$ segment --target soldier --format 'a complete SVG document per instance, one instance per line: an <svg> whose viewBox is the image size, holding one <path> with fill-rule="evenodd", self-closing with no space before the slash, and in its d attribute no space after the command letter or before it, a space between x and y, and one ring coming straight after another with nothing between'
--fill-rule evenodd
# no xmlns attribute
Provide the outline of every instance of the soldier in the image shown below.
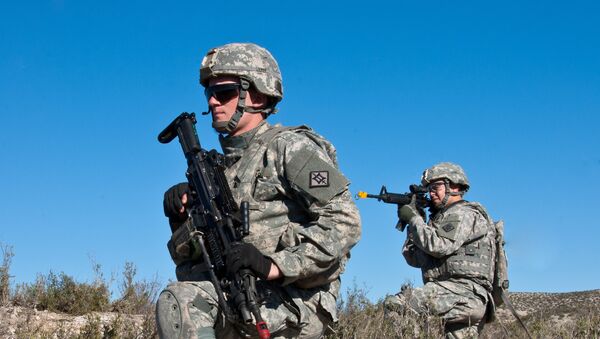
<svg viewBox="0 0 600 339"><path fill-rule="evenodd" d="M260 310L274 337L319 338L336 318L336 300L339 294L340 276L350 255L350 249L358 242L361 231L359 214L348 189L349 182L339 170L333 145L306 126L290 128L269 124L265 119L276 111L275 106L283 97L282 80L278 65L267 49L249 43L232 43L210 50L201 62L200 83L204 86L213 128L220 133L219 139L227 162L226 175L235 201L250 201L250 234L226 254L227 269L234 272L247 267L258 276L257 289L264 300ZM257 332L253 325L232 322L220 312L214 287L196 262L171 254L175 262L178 281L170 284L161 292L157 304L157 321L160 338L224 338L257 337ZM165 193L164 208L173 231L187 219L185 211L189 189L187 182L172 187Z"/></svg>
<svg viewBox="0 0 600 339"><path fill-rule="evenodd" d="M421 181L422 185L427 187L430 197L430 219L426 224L423 218L425 214L415 196L411 204L400 207L398 213L401 226L408 225L407 238L403 247L403 255L410 266L421 268L424 286L420 288L408 289L386 299L385 303L388 310L411 310L421 314L441 316L445 323L446 338L470 338L477 337L485 322L487 307L493 307L491 295L495 253L495 228L485 209L481 204L464 200L463 196L469 188L469 182L462 168L456 164L445 162L434 165L423 173Z"/></svg>

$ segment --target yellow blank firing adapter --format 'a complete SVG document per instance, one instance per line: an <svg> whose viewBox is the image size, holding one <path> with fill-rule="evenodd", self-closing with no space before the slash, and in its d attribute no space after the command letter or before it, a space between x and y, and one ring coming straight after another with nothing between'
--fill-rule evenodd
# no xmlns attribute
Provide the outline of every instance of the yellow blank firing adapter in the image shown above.
<svg viewBox="0 0 600 339"><path fill-rule="evenodd" d="M358 197L363 199L366 198L367 198L367 192L365 192L359 191L357 194Z"/></svg>

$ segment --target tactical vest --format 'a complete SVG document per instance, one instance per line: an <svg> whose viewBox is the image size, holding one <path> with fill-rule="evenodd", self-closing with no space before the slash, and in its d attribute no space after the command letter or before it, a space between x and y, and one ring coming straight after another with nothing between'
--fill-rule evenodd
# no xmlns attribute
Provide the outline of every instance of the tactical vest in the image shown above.
<svg viewBox="0 0 600 339"><path fill-rule="evenodd" d="M464 201L462 204L474 209L481 213L485 219L487 224L480 230L471 236L455 253L443 258L435 258L428 255L428 263L422 268L424 281L430 281L445 280L451 278L464 278L475 279L488 289L491 289L491 283L493 278L496 247L495 242L496 235L494 225L484 207L478 203Z"/></svg>
<svg viewBox="0 0 600 339"><path fill-rule="evenodd" d="M272 141L283 132L290 131L303 134L310 139L327 153L337 169L337 163L335 149L331 143L306 126L292 127L286 127L275 125L256 137L244 151L240 159L225 171L234 198L238 204L248 200L250 208L250 234L242 241L254 244L261 252L267 256L288 247L300 245L299 231L306 224L312 221L306 211L293 196L293 192L285 180L281 180L281 176L273 171L274 165L266 163L268 148ZM306 288L322 285L337 279L345 264L346 258L342 258L334 267L318 276L294 283L299 287Z"/></svg>

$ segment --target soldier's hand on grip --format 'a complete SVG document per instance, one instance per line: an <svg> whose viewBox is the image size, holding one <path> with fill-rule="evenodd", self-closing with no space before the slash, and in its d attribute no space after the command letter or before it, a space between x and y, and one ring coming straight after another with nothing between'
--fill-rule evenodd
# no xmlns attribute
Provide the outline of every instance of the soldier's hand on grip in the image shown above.
<svg viewBox="0 0 600 339"><path fill-rule="evenodd" d="M190 194L189 183L180 183L173 186L166 191L164 195L163 205L164 211L165 216L172 220L179 221L184 221L187 217L185 210L185 205L183 201L182 202L182 198L186 193L187 203L189 203L189 199L191 199Z"/></svg>
<svg viewBox="0 0 600 339"><path fill-rule="evenodd" d="M419 205L427 202L422 200L415 194L411 197L411 201L408 205L398 206L398 212L399 224L402 224L402 229L409 223L412 218L418 215L422 218L424 218L424 211Z"/></svg>
<svg viewBox="0 0 600 339"><path fill-rule="evenodd" d="M226 254L226 260L227 272L232 275L236 273L243 268L247 268L255 272L257 277L261 279L266 280L269 274L272 262L269 258L265 257L254 245L247 243L234 243Z"/></svg>

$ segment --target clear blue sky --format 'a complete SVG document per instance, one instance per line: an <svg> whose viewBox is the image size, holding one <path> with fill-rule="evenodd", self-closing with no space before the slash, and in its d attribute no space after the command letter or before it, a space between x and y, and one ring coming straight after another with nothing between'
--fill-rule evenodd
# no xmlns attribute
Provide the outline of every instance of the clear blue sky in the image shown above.
<svg viewBox="0 0 600 339"><path fill-rule="evenodd" d="M285 97L272 120L289 125L308 124L335 143L343 171L352 182L350 190L376 192L385 183L390 191L405 192L410 184L418 181L422 170L440 161L454 161L465 167L473 186L466 199L483 202L495 219L504 218L513 291L568 291L600 288L598 262L600 187L600 5L593 1L548 2L506 1L493 3L476 1L382 2L301 1L292 5L281 2L195 1L2 1L0 7L0 192L0 243L14 247L13 273L15 282L34 282L37 273L64 272L84 281L93 279L90 256L108 272L120 272L126 260L137 264L139 278L174 279L174 269L165 247L170 231L162 211L162 193L172 184L184 180L185 162L177 144L161 145L156 140L157 133L182 111L202 112L207 107L197 77L202 55L211 47L230 42L251 41L267 47L278 60L284 76ZM371 200L357 201L363 220L363 238L354 250L344 280L368 287L373 300L398 290L403 281L421 284L419 271L406 265L399 251L405 236L395 230L396 207ZM204 147L218 147L216 135L210 128L208 119L200 120L198 130Z"/></svg>

